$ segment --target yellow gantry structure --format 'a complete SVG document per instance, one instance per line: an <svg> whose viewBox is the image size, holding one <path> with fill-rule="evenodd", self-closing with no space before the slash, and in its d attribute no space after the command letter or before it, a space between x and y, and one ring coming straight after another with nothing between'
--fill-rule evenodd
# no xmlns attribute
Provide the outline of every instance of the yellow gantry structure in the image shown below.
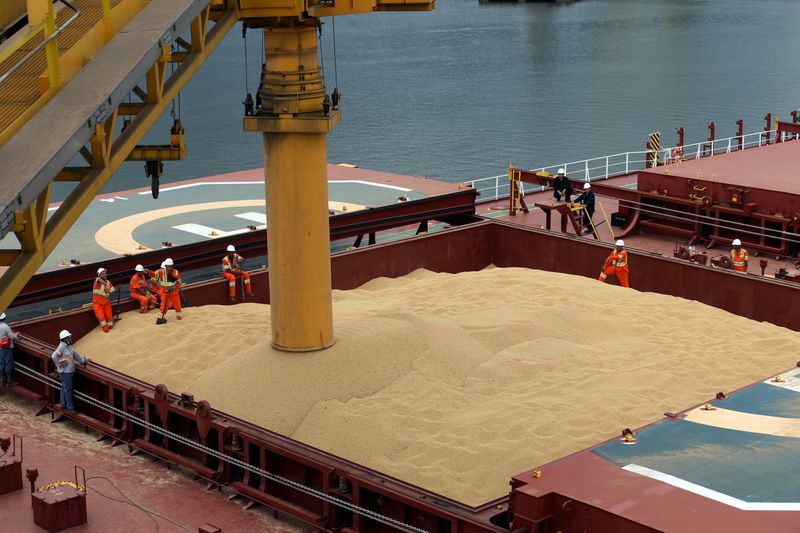
<svg viewBox="0 0 800 533"><path fill-rule="evenodd" d="M168 146L141 146L139 142L238 20L264 32L265 64L258 102L244 118L244 129L263 134L267 194L273 346L290 352L322 349L333 344L326 162L326 135L340 120L339 94L328 94L317 58L316 40L321 17L382 11L431 10L435 0L57 0L27 0L28 27L0 45L0 237L15 233L19 246L0 251L0 311L7 307L118 168L126 160L184 159L186 152L180 122L173 125ZM48 219L51 185L55 181L76 182L76 187ZM69 166L77 155L85 164Z"/></svg>

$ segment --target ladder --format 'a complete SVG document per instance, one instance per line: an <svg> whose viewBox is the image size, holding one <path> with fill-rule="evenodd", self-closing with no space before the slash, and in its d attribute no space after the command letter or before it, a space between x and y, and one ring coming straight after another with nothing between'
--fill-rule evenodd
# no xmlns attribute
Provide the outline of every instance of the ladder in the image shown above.
<svg viewBox="0 0 800 533"><path fill-rule="evenodd" d="M595 203L599 206L603 216L603 220L595 224L586 207L583 203L577 203L571 202L567 204L567 215L577 235L580 236L591 234L597 240L601 240L597 228L604 223L608 226L611 234L611 241L615 241L614 233L611 225L608 220L605 210L600 202ZM585 218L589 221L588 225L583 223Z"/></svg>
<svg viewBox="0 0 800 533"><path fill-rule="evenodd" d="M523 188L522 175L521 170L516 169L509 165L510 194L509 197L509 216L515 216L518 210L529 214L529 209L524 198L525 193Z"/></svg>

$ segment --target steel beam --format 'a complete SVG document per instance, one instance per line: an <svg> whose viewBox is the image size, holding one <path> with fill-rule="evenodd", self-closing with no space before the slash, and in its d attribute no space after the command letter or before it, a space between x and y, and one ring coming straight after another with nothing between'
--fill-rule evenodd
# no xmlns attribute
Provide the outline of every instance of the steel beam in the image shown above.
<svg viewBox="0 0 800 533"><path fill-rule="evenodd" d="M1 235L17 229L23 247L18 255L4 254L0 260L13 259L0 284L0 310L7 307L89 204L199 68L237 21L238 12L234 9L225 13L210 31L192 34L203 40L169 78L165 79L164 47L196 19L208 20L208 0L182 0L169 7L173 2L152 4L114 39L110 45L44 108L41 114L48 117L36 117L16 137L0 150L0 168L15 170L16 181L2 191L6 207L0 220ZM40 135L43 127L52 132L54 126L46 124L51 107L62 110L73 103L80 108L71 110L70 116L74 122L80 112L89 112L90 119L70 132L59 128L47 148L25 157L37 144L24 145L35 135ZM54 180L73 180L80 177L80 182L46 224L37 226L32 206ZM128 127L112 142L117 107L140 79L146 76L148 80L147 100ZM120 81L105 89L106 101L91 113L87 107L84 90L95 81L99 79L116 79ZM74 171L64 172L67 162L88 142L92 142L91 168L88 172ZM16 228L17 213L23 213L24 228ZM120 46L128 50L121 56L130 59L127 63L119 59ZM165 20L174 20L165 33L163 28ZM19 192L14 199L6 197L15 190ZM22 179L25 185L15 186Z"/></svg>

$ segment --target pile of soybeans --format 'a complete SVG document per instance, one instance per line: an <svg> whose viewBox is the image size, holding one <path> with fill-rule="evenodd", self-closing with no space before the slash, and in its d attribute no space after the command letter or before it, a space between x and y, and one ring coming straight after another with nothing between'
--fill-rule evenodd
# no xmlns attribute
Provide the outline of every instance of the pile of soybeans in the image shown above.
<svg viewBox="0 0 800 533"><path fill-rule="evenodd" d="M490 268L477 272L438 274L420 270L399 279L378 278L353 291L333 291L336 345L326 351L302 354L277 352L270 346L269 305L250 304L188 308L181 323L170 313L168 325L154 326L155 314L128 313L109 335L96 330L76 344L80 354L153 384L165 383L172 392L190 392L218 409L461 502L474 506L509 493L509 477L617 435L622 427L637 427L659 419L665 411L678 411L792 366L800 349L800 334L773 325L756 322L692 301L612 286L582 277L518 268Z"/></svg>

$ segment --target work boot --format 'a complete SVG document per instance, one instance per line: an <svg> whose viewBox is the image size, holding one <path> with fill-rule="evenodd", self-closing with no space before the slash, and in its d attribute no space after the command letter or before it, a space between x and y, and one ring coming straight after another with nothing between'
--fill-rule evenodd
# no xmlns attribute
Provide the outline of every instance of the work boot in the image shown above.
<svg viewBox="0 0 800 533"><path fill-rule="evenodd" d="M229 299L230 302L236 302L236 298L232 296Z"/></svg>
<svg viewBox="0 0 800 533"><path fill-rule="evenodd" d="M103 326L102 329L104 333L108 333L109 331L109 327L107 326Z"/></svg>
<svg viewBox="0 0 800 533"><path fill-rule="evenodd" d="M3 381L3 382L6 386L11 387L16 386L17 382L12 379L11 373L4 374Z"/></svg>
<svg viewBox="0 0 800 533"><path fill-rule="evenodd" d="M5 373L3 373L1 377L2 379L2 386L6 386L6 384L7 382Z"/></svg>

